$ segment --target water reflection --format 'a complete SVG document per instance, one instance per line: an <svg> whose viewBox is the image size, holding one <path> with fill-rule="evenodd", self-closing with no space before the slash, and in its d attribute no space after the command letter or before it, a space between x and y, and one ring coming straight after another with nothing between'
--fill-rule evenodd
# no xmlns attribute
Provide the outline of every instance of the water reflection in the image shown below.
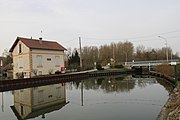
<svg viewBox="0 0 180 120"><path fill-rule="evenodd" d="M14 91L14 105L12 106L11 107L14 113L19 120L27 119L32 118L38 117L38 116L42 115L42 118L45 118L45 114L50 112L55 111L60 109L68 103L67 101L66 103L66 93L65 84L60 83L60 84L49 85L47 86L37 87L25 89L17 90Z"/></svg>
<svg viewBox="0 0 180 120"><path fill-rule="evenodd" d="M2 100L0 101L2 101L1 108L3 113L4 111L4 93L2 91L2 97L1 95Z"/></svg>
<svg viewBox="0 0 180 120"><path fill-rule="evenodd" d="M70 82L51 85L18 90L13 91L13 100L11 92L9 95L9 98L7 98L7 92L2 93L2 96L0 96L1 103L5 103L6 104L1 106L5 112L0 112L0 116L5 120L14 119L24 120L25 119L33 119L40 120L44 118L49 119L55 120L59 119L74 120L97 120L101 119L106 120L113 119L111 120L128 119L134 119L143 120L148 118L151 119L155 119L168 97L166 89L159 84L155 78L148 77L132 76L124 76L120 76L102 77L93 78L82 80L78 80Z"/></svg>
<svg viewBox="0 0 180 120"><path fill-rule="evenodd" d="M157 82L155 78L140 77L136 78L133 76L114 76L110 77L106 77L92 78L84 80L83 81L83 88L87 90L93 89L94 90L103 90L104 93L121 92L129 92L134 89L134 88L136 84L141 88L143 88L147 86L147 84L157 84ZM73 88L77 89L81 89L82 87L81 81L73 81L69 83L68 82L68 87L71 91Z"/></svg>

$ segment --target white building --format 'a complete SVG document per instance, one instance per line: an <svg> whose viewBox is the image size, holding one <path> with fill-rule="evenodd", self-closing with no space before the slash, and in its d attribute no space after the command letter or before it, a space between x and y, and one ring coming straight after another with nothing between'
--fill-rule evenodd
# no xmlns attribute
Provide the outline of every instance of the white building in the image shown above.
<svg viewBox="0 0 180 120"><path fill-rule="evenodd" d="M21 78L27 78L32 77L38 75L54 74L56 71L60 71L64 69L64 51L66 50L63 46L56 42L52 41L46 41L41 39L43 38L37 39L27 38L17 37L17 38L11 48L10 51L12 53L13 61L13 77L14 79Z"/></svg>
<svg viewBox="0 0 180 120"><path fill-rule="evenodd" d="M66 101L66 97L65 84L63 83L59 83L61 84L47 85L49 86L36 87L19 90L15 90L14 93L14 105L12 106L11 107L18 120L22 120L27 119L34 118L39 116L42 115L42 118L45 118L45 114L55 111L60 109L67 104L69 103L67 102Z"/></svg>

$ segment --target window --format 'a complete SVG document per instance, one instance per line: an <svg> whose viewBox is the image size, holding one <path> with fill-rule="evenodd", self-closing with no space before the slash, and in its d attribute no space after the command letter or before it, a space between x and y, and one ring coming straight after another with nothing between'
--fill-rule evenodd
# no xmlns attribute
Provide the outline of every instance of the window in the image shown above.
<svg viewBox="0 0 180 120"><path fill-rule="evenodd" d="M21 115L25 114L24 113L23 106L20 106L21 111Z"/></svg>
<svg viewBox="0 0 180 120"><path fill-rule="evenodd" d="M22 53L22 47L20 43L19 46L19 53Z"/></svg>
<svg viewBox="0 0 180 120"><path fill-rule="evenodd" d="M44 101L43 90L39 90L41 91L38 91L38 102L40 103Z"/></svg>
<svg viewBox="0 0 180 120"><path fill-rule="evenodd" d="M47 61L51 61L51 58L47 58Z"/></svg>
<svg viewBox="0 0 180 120"><path fill-rule="evenodd" d="M21 91L20 89L19 98L20 102L24 102L24 93L23 88Z"/></svg>
<svg viewBox="0 0 180 120"><path fill-rule="evenodd" d="M60 64L60 56L56 56L55 59L55 66L58 66L59 68Z"/></svg>
<svg viewBox="0 0 180 120"><path fill-rule="evenodd" d="M21 57L19 57L18 61L18 65L20 69L23 68L23 58Z"/></svg>
<svg viewBox="0 0 180 120"><path fill-rule="evenodd" d="M42 67L42 56L40 55L38 55L36 56L37 60L37 67Z"/></svg>
<svg viewBox="0 0 180 120"><path fill-rule="evenodd" d="M56 95L57 98L61 98L61 87L57 87L56 90L56 94L57 96Z"/></svg>

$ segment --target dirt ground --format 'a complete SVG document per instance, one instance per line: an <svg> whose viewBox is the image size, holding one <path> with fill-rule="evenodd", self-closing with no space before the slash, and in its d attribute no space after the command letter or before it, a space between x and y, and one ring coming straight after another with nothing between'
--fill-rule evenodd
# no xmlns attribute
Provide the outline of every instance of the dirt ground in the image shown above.
<svg viewBox="0 0 180 120"><path fill-rule="evenodd" d="M161 111L157 119L158 120L180 120L180 91L176 88L175 88L172 93L171 93L169 98L165 105L164 106L161 110Z"/></svg>

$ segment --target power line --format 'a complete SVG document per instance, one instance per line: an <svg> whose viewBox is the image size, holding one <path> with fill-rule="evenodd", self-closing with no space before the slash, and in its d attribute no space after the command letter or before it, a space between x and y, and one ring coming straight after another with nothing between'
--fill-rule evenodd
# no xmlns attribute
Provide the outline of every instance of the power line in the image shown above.
<svg viewBox="0 0 180 120"><path fill-rule="evenodd" d="M168 34L173 33L180 32L180 30L175 30L173 31L165 32L157 34L143 36L128 38L92 38L80 37L83 38L85 40L108 40L106 41L113 40L117 40L121 41L128 40L136 39L145 38L156 37L160 35ZM160 40L158 39L146 39L142 40L136 40L131 42L135 42L148 41L154 40L152 41L156 40ZM64 43L62 44L68 43L72 41L78 40L76 39L78 38L74 38L72 39L61 43ZM165 37L168 38L176 38L180 37L180 36L173 36L169 37Z"/></svg>
<svg viewBox="0 0 180 120"><path fill-rule="evenodd" d="M157 34L148 35L135 37L129 38L88 38L84 37L82 38L87 39L100 40L123 40L136 39L145 38L156 37L160 35L168 34L173 33L180 32L180 30L175 30L173 31L165 32ZM178 35L177 37L179 37Z"/></svg>
<svg viewBox="0 0 180 120"><path fill-rule="evenodd" d="M63 42L64 43L62 44L67 43L78 39L76 38Z"/></svg>
<svg viewBox="0 0 180 120"><path fill-rule="evenodd" d="M153 38L151 39L143 39L135 40L127 39L128 41L135 42L139 42L148 41L146 42L151 41L161 41L161 39ZM172 37L167 37L165 38L169 39L172 38L170 39L175 38L176 38L180 37L180 36L170 36ZM92 41L91 42L89 41L85 42L88 43L97 44ZM110 41L108 40L114 40L112 39L106 39L106 40ZM99 39L92 39L94 40L101 40ZM119 38L119 41L123 41L125 40L120 40ZM103 40L105 39L100 39ZM84 37L84 39L85 39L85 38ZM99 41L99 42L100 42L101 41Z"/></svg>
<svg viewBox="0 0 180 120"><path fill-rule="evenodd" d="M129 39L133 39L144 38L152 37L156 37L160 35L168 34L178 32L180 32L180 30L175 30L173 31L167 32L156 34L144 36L137 37L133 38L129 38Z"/></svg>
<svg viewBox="0 0 180 120"><path fill-rule="evenodd" d="M144 39L142 40L133 40L130 42L136 42L149 41L160 41L162 39ZM180 37L180 36L172 36L170 37L165 37L168 39L172 38L176 38Z"/></svg>
<svg viewBox="0 0 180 120"><path fill-rule="evenodd" d="M137 42L150 41L160 41L162 39L148 39L144 40L134 40L130 42Z"/></svg>
<svg viewBox="0 0 180 120"><path fill-rule="evenodd" d="M176 38L180 37L180 36L173 36L169 37L165 37L168 38Z"/></svg>

